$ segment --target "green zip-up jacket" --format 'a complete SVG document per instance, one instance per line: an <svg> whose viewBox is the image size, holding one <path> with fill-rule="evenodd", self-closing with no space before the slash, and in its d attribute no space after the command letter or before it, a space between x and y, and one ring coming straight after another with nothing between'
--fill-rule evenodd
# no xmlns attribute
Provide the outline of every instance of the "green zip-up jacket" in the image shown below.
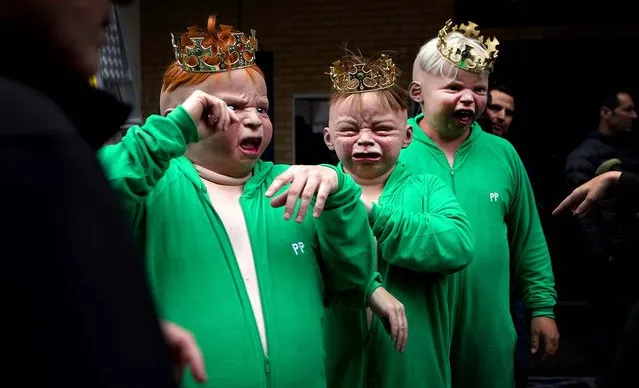
<svg viewBox="0 0 639 388"><path fill-rule="evenodd" d="M338 171L339 189L328 198L323 214L316 220L309 215L302 223L283 220L283 208L273 208L264 193L272 181L289 167L261 161L257 163L240 199L247 225L259 283L269 355L264 353L246 289L227 233L209 198L206 188L191 162L183 156L187 145L198 140L197 128L184 109L180 106L166 117L151 116L143 127L132 127L120 143L102 148L100 156L112 185L120 194L135 231L143 244L148 262L149 276L162 317L192 331L204 355L208 377L207 384L198 385L188 373L183 382L184 387L272 387L276 388L326 387L322 323L326 299L332 296L346 306L364 308L368 298L381 281L373 267L374 241L368 222L366 209L360 201L361 190L349 176Z"/></svg>
<svg viewBox="0 0 639 388"><path fill-rule="evenodd" d="M326 337L340 340L335 344L329 344L328 366L330 387L343 387L434 388L450 386L450 373L449 358L458 289L458 283L447 274L462 270L471 262L474 243L469 221L449 187L439 178L433 175L412 175L403 163L398 163L386 182L378 203L374 204L369 214L369 221L378 245L378 266L383 276L385 288L404 304L409 324L409 339L404 353L398 353L379 319L374 318L369 334L365 316L359 312L349 311L336 307L329 313L328 329L335 333Z"/></svg>
<svg viewBox="0 0 639 388"><path fill-rule="evenodd" d="M400 153L400 159L415 173L427 173L439 176L451 187L463 209L468 215L475 238L474 260L466 269L458 274L462 288L451 361L454 387L500 388L513 386L513 356L516 336L510 313L510 261L512 257L515 275L522 288L523 298L533 317L542 316L552 317L556 298L551 261L537 211L531 186L522 162L511 144L503 139L483 131L475 122L468 138L456 152L452 168L449 164L444 153L418 126L423 114L409 120L414 132L414 141Z"/></svg>

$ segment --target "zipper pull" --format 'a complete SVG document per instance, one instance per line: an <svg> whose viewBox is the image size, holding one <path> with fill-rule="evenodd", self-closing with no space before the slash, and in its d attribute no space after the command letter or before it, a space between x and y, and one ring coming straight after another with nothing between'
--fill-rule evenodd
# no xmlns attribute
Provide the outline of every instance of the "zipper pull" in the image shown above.
<svg viewBox="0 0 639 388"><path fill-rule="evenodd" d="M268 374L270 373L270 363L269 359L265 359L265 365L264 363L265 373Z"/></svg>
<svg viewBox="0 0 639 388"><path fill-rule="evenodd" d="M454 169L452 168L451 167L450 172L451 176L454 176Z"/></svg>

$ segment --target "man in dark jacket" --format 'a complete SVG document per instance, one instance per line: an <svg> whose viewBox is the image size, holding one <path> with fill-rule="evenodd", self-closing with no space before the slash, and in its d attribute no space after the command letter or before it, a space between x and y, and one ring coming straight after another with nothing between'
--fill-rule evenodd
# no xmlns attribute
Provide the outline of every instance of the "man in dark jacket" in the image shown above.
<svg viewBox="0 0 639 388"><path fill-rule="evenodd" d="M612 361L618 340L616 333L620 333L629 307L628 300L628 288L635 281L631 268L637 257L630 257L639 244L639 224L635 218L630 218L622 214L617 214L614 191L597 201L596 210L578 219L577 227L580 240L575 245L575 254L583 257L582 262L591 276L588 281L599 286L590 288L594 292L589 297L593 327L591 338L594 342L591 351L596 365L602 368L604 376ZM575 149L568 156L565 168L566 180L569 190L573 190L591 179L608 171L639 172L639 152L631 132L633 123L637 118L632 98L629 93L620 89L603 96L600 111L600 121L598 130L591 134Z"/></svg>
<svg viewBox="0 0 639 388"><path fill-rule="evenodd" d="M96 150L119 129L130 109L104 93L90 87L87 80L97 71L98 49L105 43L105 33L112 4L110 0L4 0L0 9L0 34L4 43L0 52L0 212L3 225L0 243L2 266L0 270L3 340L3 378L20 380L9 385L83 387L175 387L170 350L174 351L178 361L195 362L194 342L186 332L168 323L160 325L146 281L144 260L135 245L116 198L112 192L95 157Z"/></svg>

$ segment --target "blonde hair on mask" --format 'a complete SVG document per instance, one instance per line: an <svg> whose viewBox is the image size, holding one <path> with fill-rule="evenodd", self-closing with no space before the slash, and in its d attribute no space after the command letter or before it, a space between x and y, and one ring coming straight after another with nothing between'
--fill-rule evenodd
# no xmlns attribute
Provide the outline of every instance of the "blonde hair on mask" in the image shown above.
<svg viewBox="0 0 639 388"><path fill-rule="evenodd" d="M433 38L426 43L421 47L417 56L416 61L422 71L437 77L442 77L449 80L455 79L458 74L459 68L446 59L440 52L437 47L437 38ZM487 58L488 54L486 49L480 42L475 39L467 37L459 32L452 32L447 34L446 39L446 47L455 49L460 48L462 49L466 46L471 47L477 56L483 58ZM489 73L483 69L480 74L487 78Z"/></svg>

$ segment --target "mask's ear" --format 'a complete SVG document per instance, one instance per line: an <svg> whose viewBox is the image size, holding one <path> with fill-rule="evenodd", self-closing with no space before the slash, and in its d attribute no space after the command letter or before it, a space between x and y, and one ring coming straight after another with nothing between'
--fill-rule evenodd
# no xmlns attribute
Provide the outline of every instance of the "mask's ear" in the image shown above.
<svg viewBox="0 0 639 388"><path fill-rule="evenodd" d="M411 125L407 125L406 130L406 134L402 144L402 148L407 148L412 141L413 137L413 129Z"/></svg>
<svg viewBox="0 0 639 388"><path fill-rule="evenodd" d="M324 141L330 151L335 151L329 127L325 127L323 131L323 135Z"/></svg>
<svg viewBox="0 0 639 388"><path fill-rule="evenodd" d="M422 88L420 83L416 81L412 81L409 86L409 93L412 100L420 104L423 103Z"/></svg>

